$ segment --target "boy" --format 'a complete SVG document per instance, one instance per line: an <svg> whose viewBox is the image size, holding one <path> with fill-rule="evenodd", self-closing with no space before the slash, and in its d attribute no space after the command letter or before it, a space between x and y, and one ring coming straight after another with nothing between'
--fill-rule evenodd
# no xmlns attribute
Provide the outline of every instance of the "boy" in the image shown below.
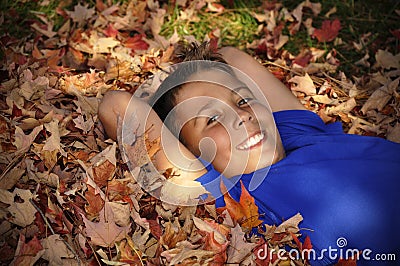
<svg viewBox="0 0 400 266"><path fill-rule="evenodd" d="M220 50L221 57L211 52L205 43L186 52L184 62L162 84L150 101L150 105L126 93L113 92L106 95L99 109L99 116L108 135L115 139L117 128L116 117L135 113L137 117L146 117L146 124L139 130L139 134L151 127L149 138L154 139L161 135L163 149L155 155L155 163L158 171L172 167L179 170L179 179L200 182L216 199L216 206L224 206L219 185L221 177L233 198L238 200L241 194L240 179L254 198L264 221L268 224L277 224L299 212L304 216L302 227L314 230L304 233L310 236L314 248L321 257L315 260L313 264L327 265L337 261L339 253L323 257L323 249L345 249L372 250L371 259L378 253L394 253L399 257L400 233L398 226L400 222L399 191L400 165L400 145L382 139L343 134L340 124L325 125L317 115L305 109L287 88L262 66L250 56L234 48L224 48ZM335 242L344 237L347 241L347 246L340 246ZM170 130L163 130L163 120ZM202 162L212 163L204 168ZM225 61L232 67L223 65Z"/></svg>

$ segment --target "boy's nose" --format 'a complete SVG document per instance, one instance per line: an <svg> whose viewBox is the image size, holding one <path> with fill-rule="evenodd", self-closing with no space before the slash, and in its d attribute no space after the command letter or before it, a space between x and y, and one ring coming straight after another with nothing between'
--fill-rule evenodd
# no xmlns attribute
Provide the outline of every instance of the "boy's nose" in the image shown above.
<svg viewBox="0 0 400 266"><path fill-rule="evenodd" d="M238 127L242 126L243 124L249 121L252 121L253 119L253 118L252 114L244 110L238 110L237 113L238 117L238 121L237 126Z"/></svg>

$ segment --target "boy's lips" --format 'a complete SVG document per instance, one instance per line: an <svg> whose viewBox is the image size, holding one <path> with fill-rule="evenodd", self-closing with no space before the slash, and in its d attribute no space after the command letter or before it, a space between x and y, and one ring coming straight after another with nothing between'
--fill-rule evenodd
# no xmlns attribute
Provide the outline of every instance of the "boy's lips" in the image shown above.
<svg viewBox="0 0 400 266"><path fill-rule="evenodd" d="M246 150L251 149L261 144L266 138L266 133L263 131L256 133L247 139L235 147L239 150Z"/></svg>

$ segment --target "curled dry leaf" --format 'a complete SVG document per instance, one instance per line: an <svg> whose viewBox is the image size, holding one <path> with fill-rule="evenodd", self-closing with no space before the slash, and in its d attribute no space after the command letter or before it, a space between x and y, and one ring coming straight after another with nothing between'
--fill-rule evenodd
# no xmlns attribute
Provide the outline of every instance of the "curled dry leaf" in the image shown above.
<svg viewBox="0 0 400 266"><path fill-rule="evenodd" d="M399 84L400 78L398 78L395 80L390 82L374 91L365 104L361 107L361 112L365 114L368 111L372 109L377 109L379 112L383 109L393 96L395 90L398 88Z"/></svg>
<svg viewBox="0 0 400 266"><path fill-rule="evenodd" d="M295 84L292 86L291 87L292 90L302 92L306 94L307 95L315 95L316 93L316 88L310 76L306 72L305 76L295 76L287 81Z"/></svg>

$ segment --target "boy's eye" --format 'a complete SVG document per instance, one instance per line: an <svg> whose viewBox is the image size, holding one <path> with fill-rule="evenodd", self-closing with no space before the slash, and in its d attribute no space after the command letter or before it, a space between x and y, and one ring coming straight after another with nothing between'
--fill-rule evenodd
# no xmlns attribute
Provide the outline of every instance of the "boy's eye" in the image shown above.
<svg viewBox="0 0 400 266"><path fill-rule="evenodd" d="M210 117L207 122L207 125L209 125L217 121L217 120L219 116L218 115L214 115Z"/></svg>
<svg viewBox="0 0 400 266"><path fill-rule="evenodd" d="M252 98L248 98L250 97L247 98L243 98L239 100L238 105L238 106L242 106L243 105L248 104L249 100L250 102Z"/></svg>

